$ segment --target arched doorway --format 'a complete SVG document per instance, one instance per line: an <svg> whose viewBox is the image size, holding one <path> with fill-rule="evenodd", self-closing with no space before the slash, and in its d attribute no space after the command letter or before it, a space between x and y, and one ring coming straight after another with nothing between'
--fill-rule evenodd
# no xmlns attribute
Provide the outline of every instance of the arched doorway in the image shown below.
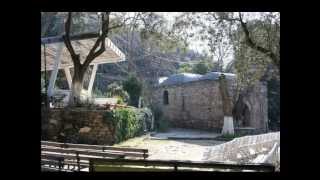
<svg viewBox="0 0 320 180"><path fill-rule="evenodd" d="M236 122L235 120L235 125L238 127L250 127L251 125L250 121L251 122L250 118L251 107L248 101L246 101L242 96L237 102L234 109L234 115Z"/></svg>
<svg viewBox="0 0 320 180"><path fill-rule="evenodd" d="M242 124L243 122L242 126L245 127L249 127L250 125L250 113L249 108L245 103L244 108L242 112L242 118L243 116Z"/></svg>

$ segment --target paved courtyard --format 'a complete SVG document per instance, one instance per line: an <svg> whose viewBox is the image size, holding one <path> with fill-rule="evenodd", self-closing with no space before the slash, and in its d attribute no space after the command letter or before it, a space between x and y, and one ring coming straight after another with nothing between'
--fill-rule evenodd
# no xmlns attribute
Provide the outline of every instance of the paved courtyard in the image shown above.
<svg viewBox="0 0 320 180"><path fill-rule="evenodd" d="M210 139L220 135L215 133L203 131L190 130L184 129L171 129L165 133L158 133L150 136L150 134L130 139L114 146L124 147L141 148L145 148L149 150L149 159L177 160L189 160L198 161L202 160L205 152L208 152L210 147L223 143L223 141L218 141ZM208 140L198 140L202 138ZM177 139L169 139L171 138L179 138ZM195 137L195 140L191 139ZM187 138L189 139L182 139Z"/></svg>

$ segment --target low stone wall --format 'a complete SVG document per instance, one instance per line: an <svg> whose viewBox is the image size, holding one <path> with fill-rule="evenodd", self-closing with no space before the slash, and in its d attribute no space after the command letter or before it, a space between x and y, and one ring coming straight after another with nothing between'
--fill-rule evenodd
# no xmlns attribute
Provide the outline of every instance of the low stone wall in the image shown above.
<svg viewBox="0 0 320 180"><path fill-rule="evenodd" d="M115 140L115 135L114 128L111 121L108 121L104 115L107 111L105 110L90 110L77 108L75 109L53 109L49 111L47 120L42 120L42 127L43 139L69 143L78 143L93 144L110 145L114 144Z"/></svg>
<svg viewBox="0 0 320 180"><path fill-rule="evenodd" d="M280 132L272 132L274 133L269 133L257 135L247 136L236 138L233 140L210 148L208 152L204 156L203 160L216 161L227 161L248 163L250 160L254 159L257 155L265 153L269 151L273 148L274 144L277 143L280 145Z"/></svg>
<svg viewBox="0 0 320 180"><path fill-rule="evenodd" d="M236 135L238 136L251 135L256 135L262 133L264 133L259 130L254 128L249 128L241 127L243 128L237 127L234 129Z"/></svg>

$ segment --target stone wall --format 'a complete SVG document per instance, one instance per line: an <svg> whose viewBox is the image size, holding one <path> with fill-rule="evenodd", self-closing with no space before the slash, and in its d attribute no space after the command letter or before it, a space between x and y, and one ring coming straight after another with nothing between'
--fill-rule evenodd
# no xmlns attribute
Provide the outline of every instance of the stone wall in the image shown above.
<svg viewBox="0 0 320 180"><path fill-rule="evenodd" d="M241 163L248 163L260 154L265 154L271 150L276 142L280 147L280 132L275 132L273 133L268 133L259 135L247 136L236 138L231 141L215 146L211 147L207 153L204 156L203 160L216 161L229 161Z"/></svg>
<svg viewBox="0 0 320 180"><path fill-rule="evenodd" d="M223 114L221 97L219 93L219 85L217 81L207 80L199 81L186 83L178 85L165 86L157 88L154 92L154 103L161 108L164 116L169 121L172 126L177 127L193 128L202 129L208 129L213 130L220 131L223 125ZM163 100L163 91L168 90L169 104L164 105Z"/></svg>
<svg viewBox="0 0 320 180"><path fill-rule="evenodd" d="M191 128L209 130L220 132L223 126L223 115L222 101L219 89L219 82L216 80L200 80L174 85L156 87L153 92L153 104L161 109L164 118L169 121L170 125L174 127ZM245 99L246 99L250 112L249 126L262 131L266 130L267 114L267 100L266 87L260 84L253 88ZM235 86L232 81L228 81L229 96L233 96ZM169 104L164 104L164 91L168 91Z"/></svg>
<svg viewBox="0 0 320 180"><path fill-rule="evenodd" d="M47 121L42 121L42 129L46 134L45 136L46 140L51 140L60 142L73 143L97 144L110 145L114 144L115 140L115 134L114 129L112 123L104 118L105 110L87 110L79 108L77 109L53 109L48 113L48 117Z"/></svg>

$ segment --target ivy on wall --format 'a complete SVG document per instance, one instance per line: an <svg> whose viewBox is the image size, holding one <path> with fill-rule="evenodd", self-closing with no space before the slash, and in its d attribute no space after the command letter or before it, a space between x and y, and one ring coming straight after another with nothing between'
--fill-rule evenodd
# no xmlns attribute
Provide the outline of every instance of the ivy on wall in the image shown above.
<svg viewBox="0 0 320 180"><path fill-rule="evenodd" d="M144 119L139 116L138 113L139 109L129 108L118 108L111 111L105 113L104 118L105 121L111 121L114 127L115 133L115 143L118 143L128 139L142 134L144 130Z"/></svg>

